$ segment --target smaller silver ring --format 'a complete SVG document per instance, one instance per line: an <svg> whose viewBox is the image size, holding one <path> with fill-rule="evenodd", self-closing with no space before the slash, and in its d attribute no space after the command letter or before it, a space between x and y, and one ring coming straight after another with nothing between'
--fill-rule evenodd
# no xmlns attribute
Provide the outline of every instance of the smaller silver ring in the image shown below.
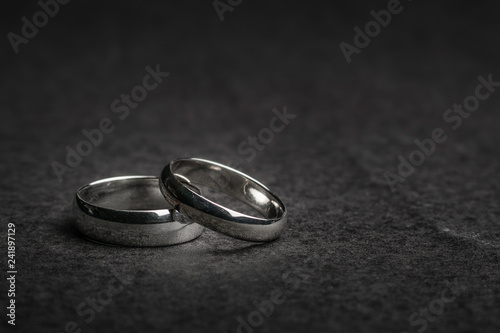
<svg viewBox="0 0 500 333"><path fill-rule="evenodd" d="M77 191L74 202L74 210L76 217L75 223L78 230L85 236L95 241L111 244L119 245L144 247L173 245L190 241L201 235L204 227L192 222L174 210L170 204L165 200L160 191L158 177L150 176L125 176L104 179L89 184L82 187ZM185 184L195 191L197 189L191 185Z"/></svg>
<svg viewBox="0 0 500 333"><path fill-rule="evenodd" d="M170 204L178 211L185 215L190 219L210 229L232 237L244 240L258 242L266 242L278 238L287 222L287 211L284 203L264 185L258 181L245 174L227 166L207 160L195 158L180 158L172 161L163 169L160 179L160 190ZM263 217L256 217L241 213L225 207L210 200L186 186L185 179L189 180L191 184L209 187L227 194L257 210Z"/></svg>

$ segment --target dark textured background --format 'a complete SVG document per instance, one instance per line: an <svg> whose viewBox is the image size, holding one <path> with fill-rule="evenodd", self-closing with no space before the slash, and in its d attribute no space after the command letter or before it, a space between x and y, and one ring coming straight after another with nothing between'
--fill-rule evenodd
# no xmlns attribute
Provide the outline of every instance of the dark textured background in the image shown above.
<svg viewBox="0 0 500 333"><path fill-rule="evenodd" d="M410 315L427 305L446 289L445 281L457 278L467 289L434 321L428 323L427 332L498 332L500 328L500 242L499 121L500 91L495 93L455 132L441 120L444 111L473 92L479 75L500 79L498 2L479 2L466 8L453 1L403 3L405 8L348 66L339 48L340 41L352 42L354 26L362 26L372 18L368 12L385 8L387 1L273 3L245 0L220 22L211 2L101 2L74 1L61 7L60 13L15 55L6 37L2 41L1 106L1 234L5 236L8 222L17 224L17 325L13 330L2 311L2 330L24 332L61 332L68 321L75 321L84 332L236 332L238 315L245 318L256 309L253 301L265 301L276 287L284 291L288 299L254 332L417 332L408 322ZM194 242L166 248L123 248L96 244L83 239L74 228L70 204L78 186L105 177L134 174L158 175L169 159L182 156L203 157L234 165L270 186L289 207L289 225L279 240L263 245L249 244L207 231ZM396 169L398 155L407 156L415 147L412 140L428 138L435 127L443 127L450 138L394 193L385 182L384 171ZM103 117L112 118L117 128L59 183L50 164L64 161L66 144L74 147L83 137L81 130L95 128ZM110 109L110 102L141 82L147 66L157 65L172 74L122 122ZM238 144L270 123L273 108L285 107L298 116L250 164L237 151ZM88 297L93 297L113 279L114 274L127 274L135 277L91 323L85 323L74 309ZM3 9L3 34L20 31L22 16L31 16L40 8L34 1ZM2 272L6 271L6 240L2 236ZM2 277L1 308L5 310L7 285ZM281 277L291 272L301 284L285 283Z"/></svg>

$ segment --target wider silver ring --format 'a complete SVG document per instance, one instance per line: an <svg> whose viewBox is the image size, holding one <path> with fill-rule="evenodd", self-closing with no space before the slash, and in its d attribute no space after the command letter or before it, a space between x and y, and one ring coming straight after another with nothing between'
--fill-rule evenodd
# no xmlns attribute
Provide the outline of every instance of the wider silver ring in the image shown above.
<svg viewBox="0 0 500 333"><path fill-rule="evenodd" d="M280 234L287 222L287 211L283 202L265 186L249 176L234 169L212 161L194 158L183 158L173 160L163 169L160 179L160 190L170 204L177 210L192 220L208 228L232 237L249 241L264 242L276 239ZM194 185L203 185L227 194L247 204L262 214L263 218L247 215L225 207L208 199L186 186L182 179L187 179Z"/></svg>
<svg viewBox="0 0 500 333"><path fill-rule="evenodd" d="M201 235L203 227L186 219L172 208L161 194L159 187L159 178L151 176L126 176L105 179L94 182L82 187L77 191L74 202L74 209L76 216L76 227L82 234L91 239L100 242L119 245L147 247L148 246L163 246L183 243L194 239Z"/></svg>

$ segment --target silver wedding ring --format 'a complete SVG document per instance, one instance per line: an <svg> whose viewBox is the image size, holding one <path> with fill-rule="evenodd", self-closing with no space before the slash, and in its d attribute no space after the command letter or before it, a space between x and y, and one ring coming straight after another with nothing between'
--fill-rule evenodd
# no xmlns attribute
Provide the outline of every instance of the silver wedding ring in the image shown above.
<svg viewBox="0 0 500 333"><path fill-rule="evenodd" d="M194 239L201 235L203 227L198 224L190 222L177 213L165 200L160 192L158 178L150 176L125 176L105 179L91 183L82 187L77 191L74 203L76 218L76 227L83 235L95 241L117 245L136 246L163 246L183 243Z"/></svg>
<svg viewBox="0 0 500 333"><path fill-rule="evenodd" d="M194 158L180 158L172 161L164 168L160 177L160 185L161 191L167 200L176 210L185 215L190 219L210 229L232 237L248 241L263 242L274 240L279 236L287 221L287 212L283 202L265 186L256 180L237 170L212 161ZM188 179L191 184L207 186L211 188L222 192L245 203L260 213L263 217L256 217L241 213L216 203L197 193L184 184L183 179Z"/></svg>
<svg viewBox="0 0 500 333"><path fill-rule="evenodd" d="M265 242L278 238L287 222L287 210L282 201L260 182L237 170L212 161L194 158L182 158L171 161L163 170L160 178L151 176L130 176L110 178L97 181L84 186L77 191L74 202L77 229L86 237L97 242L129 246L162 246L178 244L190 241L201 235L204 227L232 237L248 241ZM259 213L258 217L246 214L226 207L206 197L203 192L205 188L221 192L247 205Z"/></svg>

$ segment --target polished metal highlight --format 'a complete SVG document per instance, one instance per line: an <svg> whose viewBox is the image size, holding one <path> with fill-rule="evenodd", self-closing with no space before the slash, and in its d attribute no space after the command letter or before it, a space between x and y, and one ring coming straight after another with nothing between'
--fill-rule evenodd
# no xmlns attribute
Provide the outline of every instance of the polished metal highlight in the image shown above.
<svg viewBox="0 0 500 333"><path fill-rule="evenodd" d="M287 222L287 211L283 202L265 186L256 180L237 170L215 162L196 158L182 158L171 161L163 170L160 177L160 190L170 204L178 211L194 221L208 228L232 237L249 241L264 242L276 239L280 234ZM263 218L255 217L241 213L225 207L210 200L189 188L185 183L186 178L191 184L206 186L225 193L249 205L262 214Z"/></svg>
<svg viewBox="0 0 500 333"><path fill-rule="evenodd" d="M77 191L74 202L74 209L76 216L76 227L82 234L91 239L100 242L119 245L147 247L148 246L162 246L178 244L192 240L201 235L204 227L192 222L177 212L165 200L160 191L158 178L151 176L126 176L105 179L94 182L82 187ZM192 190L196 192L196 187L186 184Z"/></svg>

